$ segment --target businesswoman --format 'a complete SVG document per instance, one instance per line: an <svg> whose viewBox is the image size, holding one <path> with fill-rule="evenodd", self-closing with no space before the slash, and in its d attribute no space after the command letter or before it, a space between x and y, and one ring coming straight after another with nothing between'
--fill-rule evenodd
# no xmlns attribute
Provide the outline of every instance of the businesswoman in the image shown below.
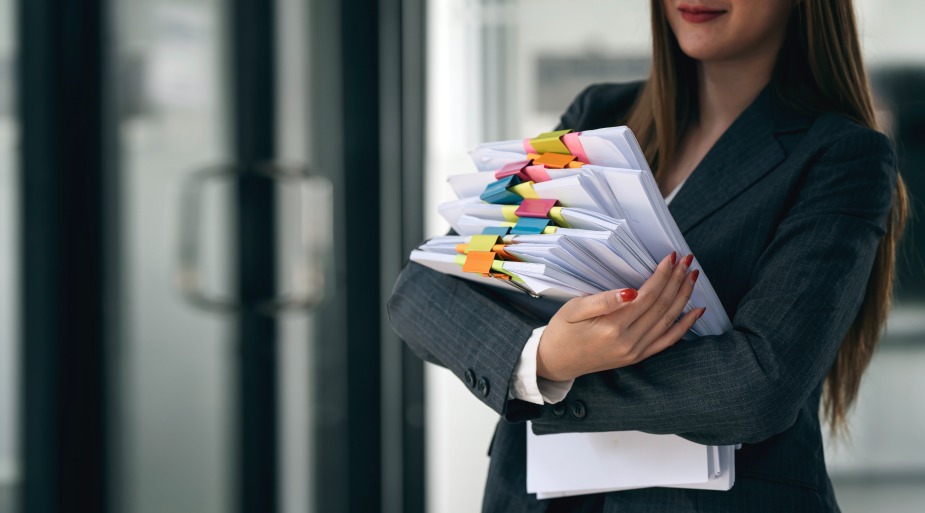
<svg viewBox="0 0 925 513"><path fill-rule="evenodd" d="M542 299L531 304L409 263L397 282L389 307L393 327L423 359L451 369L482 401L502 415L490 450L492 459L483 507L488 512L598 511L613 512L732 512L839 511L823 460L820 415L835 429L843 426L889 309L896 242L905 218L905 197L891 144L877 129L850 0L652 0L653 69L645 84L597 84L583 91L562 117L561 126L583 130L627 123L639 139L677 223L732 319L733 330L722 335L679 341L701 310L695 309L676 322L697 275L689 272L687 255L667 255L651 278L637 291L611 291L570 301L550 317ZM736 485L728 492L656 488L542 501L525 492L525 420L532 420L535 433L635 430L681 436L701 444L744 444L736 454Z"/></svg>

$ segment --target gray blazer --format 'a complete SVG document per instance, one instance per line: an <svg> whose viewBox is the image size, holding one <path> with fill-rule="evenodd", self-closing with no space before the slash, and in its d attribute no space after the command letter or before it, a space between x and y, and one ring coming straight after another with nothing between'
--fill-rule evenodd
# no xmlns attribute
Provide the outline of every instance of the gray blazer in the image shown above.
<svg viewBox="0 0 925 513"><path fill-rule="evenodd" d="M483 507L485 512L593 511L618 512L730 512L839 511L825 467L818 412L823 381L862 300L879 240L883 236L898 172L891 142L883 135L836 115L805 116L785 108L769 86L740 116L704 158L670 205L671 213L716 290L735 328L729 333L682 342L638 365L581 376L561 404L540 406L508 398L508 387L515 365L532 330L549 321L541 300L529 301L459 280L410 262L401 273L388 306L393 328L422 359L450 369L478 398L501 415L490 452L492 458ZM745 444L736 455L736 484L730 492L654 488L540 502L525 492L525 429L522 422L530 418L537 434L622 430L678 435L702 444ZM627 112L638 93L640 84L599 84L585 90L562 117L561 126L584 130L614 125Z"/></svg>

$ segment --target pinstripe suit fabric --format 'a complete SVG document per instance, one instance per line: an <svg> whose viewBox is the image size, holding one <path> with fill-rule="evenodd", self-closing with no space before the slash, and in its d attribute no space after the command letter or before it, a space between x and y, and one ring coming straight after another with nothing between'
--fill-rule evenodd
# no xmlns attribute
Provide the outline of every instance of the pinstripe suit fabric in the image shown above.
<svg viewBox="0 0 925 513"><path fill-rule="evenodd" d="M466 372L489 385L485 396L472 386L474 394L503 417L496 430L484 503L485 512L599 511L616 512L839 511L825 468L818 412L822 383L843 338L860 305L879 239L883 236L897 174L894 153L887 137L835 115L803 116L785 109L769 87L746 109L704 158L671 204L670 211L715 288L735 327L731 333L683 342L637 365L580 377L565 400L567 413L580 402L587 415L554 415L553 408L507 399L508 383L520 353L532 329L549 321L542 308L515 294L490 291L409 263L397 282L388 308L393 327L421 358L446 367L465 381ZM621 430L677 434L701 444L745 444L736 456L737 483L729 493L656 488L542 502L525 493L525 436L522 421L530 419L537 434ZM614 125L628 110L639 91L639 84L598 84L585 90L563 116L561 126L582 130Z"/></svg>

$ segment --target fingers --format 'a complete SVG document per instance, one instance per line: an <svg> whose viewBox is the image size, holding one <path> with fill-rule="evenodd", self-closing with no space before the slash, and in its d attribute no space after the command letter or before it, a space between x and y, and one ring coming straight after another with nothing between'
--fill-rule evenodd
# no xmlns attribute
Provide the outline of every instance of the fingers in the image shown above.
<svg viewBox="0 0 925 513"><path fill-rule="evenodd" d="M638 361L642 361L672 346L682 339L685 334L692 328L695 323L705 312L707 308L698 308L690 311L676 323L667 331L660 336L645 349Z"/></svg>
<svg viewBox="0 0 925 513"><path fill-rule="evenodd" d="M676 308L676 301L686 280L687 272L693 261L693 254L682 259L666 274L660 279L661 286L658 295L651 295L640 289L640 297L634 306L640 309L645 306L645 310L631 326L630 328L642 337L655 327L659 327L660 331L655 335L659 335L672 326L689 298L689 294L692 289L692 284L687 289L688 296L684 298L681 308Z"/></svg>
<svg viewBox="0 0 925 513"><path fill-rule="evenodd" d="M621 305L631 302L636 299L638 293L635 289L627 288L602 292L594 295L573 299L568 302L566 306L568 307L566 319L570 322L578 322L592 318L609 314L619 309Z"/></svg>
<svg viewBox="0 0 925 513"><path fill-rule="evenodd" d="M639 289L637 298L635 299L633 308L627 309L625 318L628 323L633 322L651 308L669 281L676 263L677 263L677 252L672 252L659 263L654 272Z"/></svg>
<svg viewBox="0 0 925 513"><path fill-rule="evenodd" d="M695 270L684 277L671 305L665 313L656 322L649 332L643 338L644 343L649 343L659 337L677 323L678 317L682 313L689 302L696 282L699 276L699 270Z"/></svg>

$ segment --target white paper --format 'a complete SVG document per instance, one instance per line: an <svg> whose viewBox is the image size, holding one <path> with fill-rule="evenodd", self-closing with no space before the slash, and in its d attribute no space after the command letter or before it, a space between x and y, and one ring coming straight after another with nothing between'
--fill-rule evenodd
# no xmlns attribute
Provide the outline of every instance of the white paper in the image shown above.
<svg viewBox="0 0 925 513"><path fill-rule="evenodd" d="M527 422L527 493L575 491L705 483L709 482L709 448L674 435L654 435L635 431L538 435L533 434L531 424Z"/></svg>

